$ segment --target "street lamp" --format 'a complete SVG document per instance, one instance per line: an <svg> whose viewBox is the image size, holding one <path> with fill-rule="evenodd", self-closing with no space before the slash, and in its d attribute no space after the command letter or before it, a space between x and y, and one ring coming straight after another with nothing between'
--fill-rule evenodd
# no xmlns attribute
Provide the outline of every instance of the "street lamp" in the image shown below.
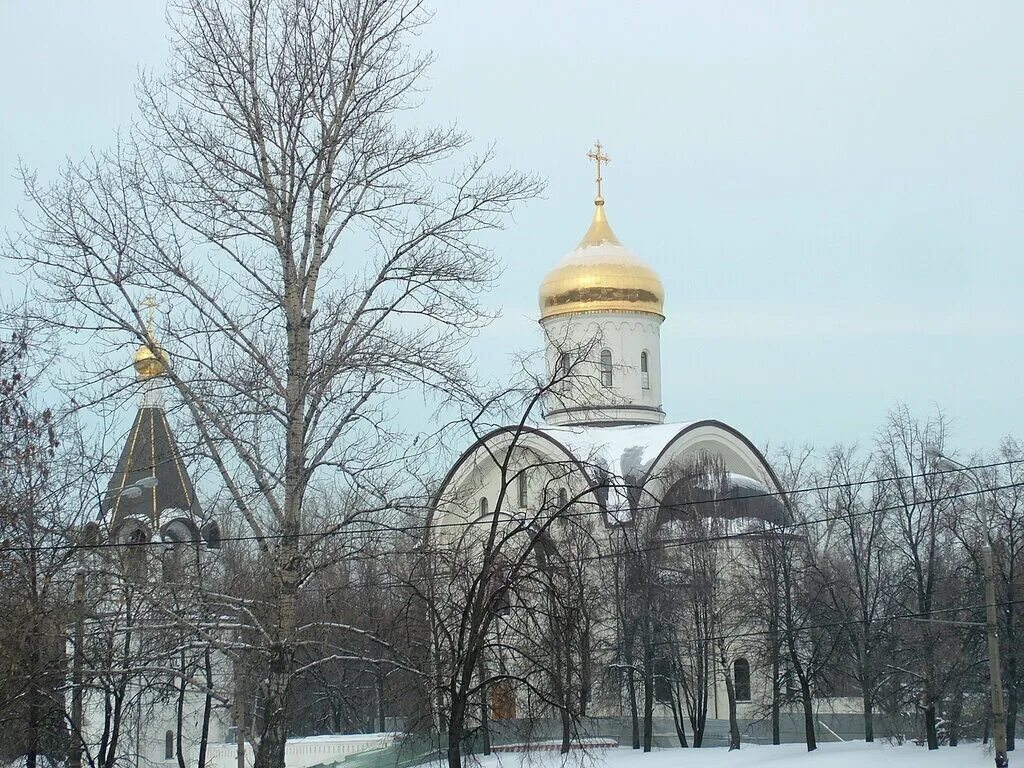
<svg viewBox="0 0 1024 768"><path fill-rule="evenodd" d="M140 497L145 490L152 489L158 485L158 478L154 476L148 476L138 480L114 493L108 494L108 498L121 498L134 499Z"/></svg>
<svg viewBox="0 0 1024 768"><path fill-rule="evenodd" d="M989 650L991 696L993 718L994 760L997 768L1007 768L1008 762L1005 712L1004 707L996 608L993 557L991 543L991 530L985 504L985 495L988 490L974 470L950 458L933 446L925 447L925 453L934 468L941 471L961 471L968 474L978 489L977 501L981 518L985 525L985 542L982 549L985 577L986 621Z"/></svg>

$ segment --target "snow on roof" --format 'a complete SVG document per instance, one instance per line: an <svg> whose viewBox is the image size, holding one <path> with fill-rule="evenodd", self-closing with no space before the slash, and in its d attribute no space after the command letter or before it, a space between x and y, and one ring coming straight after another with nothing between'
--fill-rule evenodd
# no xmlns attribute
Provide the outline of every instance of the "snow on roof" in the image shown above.
<svg viewBox="0 0 1024 768"><path fill-rule="evenodd" d="M592 479L597 480L595 471L598 466L620 481L609 486L606 507L609 514L622 522L630 516L630 507L626 487L621 481L628 479L641 480L667 445L692 422L668 424L578 427L565 427L543 426L541 431L563 444L586 467Z"/></svg>
<svg viewBox="0 0 1024 768"><path fill-rule="evenodd" d="M539 427L540 431L564 445L584 466L593 480L598 481L601 469L619 481L609 487L606 505L608 512L621 522L630 517L630 505L625 481L642 481L657 459L676 436L697 422L683 422L651 425L569 427L545 426ZM733 492L741 497L771 490L761 481L737 472L728 472ZM778 514L775 508L779 503L772 497L766 497L766 502L775 502L771 507L773 518Z"/></svg>
<svg viewBox="0 0 1024 768"><path fill-rule="evenodd" d="M682 431L694 422L666 424L613 426L571 427L542 426L540 430L567 447L577 459L586 465L598 464L614 475L621 478L632 477L641 478L666 446Z"/></svg>

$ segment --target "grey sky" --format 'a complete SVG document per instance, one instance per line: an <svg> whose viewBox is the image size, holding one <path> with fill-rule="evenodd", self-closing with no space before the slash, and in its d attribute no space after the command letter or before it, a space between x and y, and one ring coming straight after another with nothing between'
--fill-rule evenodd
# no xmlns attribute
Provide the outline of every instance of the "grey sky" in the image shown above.
<svg viewBox="0 0 1024 768"><path fill-rule="evenodd" d="M659 271L667 289L663 347L666 406L670 420L720 417L759 443L867 441L897 399L921 413L939 404L955 419L953 439L965 450L994 445L1008 431L1024 437L1024 312L1021 295L1024 284L1024 68L1022 3L819 3L560 3L435 2L436 16L422 41L437 54L421 115L423 122L457 122L483 144L495 140L500 160L549 178L547 196L521 210L512 226L492 242L508 271L490 301L504 313L478 344L481 364L500 372L513 353L538 345L536 291L543 274L578 241L589 221L594 186L585 150L599 137L613 159L605 178L609 217L620 239ZM107 144L134 116L133 84L139 65L159 69L166 51L162 5L157 2L7 2L0 5L3 122L0 126L0 224L11 228L21 196L13 174L18 156L47 177L61 160Z"/></svg>

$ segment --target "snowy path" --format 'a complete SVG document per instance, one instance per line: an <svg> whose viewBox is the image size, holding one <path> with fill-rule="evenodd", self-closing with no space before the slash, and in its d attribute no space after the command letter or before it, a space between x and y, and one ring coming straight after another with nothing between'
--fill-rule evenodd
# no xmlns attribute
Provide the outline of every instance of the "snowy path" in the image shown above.
<svg viewBox="0 0 1024 768"><path fill-rule="evenodd" d="M994 758L979 744L969 744L928 753L924 748L911 745L899 746L848 742L822 744L815 753L807 753L801 744L774 746L745 745L739 752L729 753L725 748L685 749L665 749L646 754L623 748L595 752L583 758L575 755L563 763L559 756L544 753L495 755L480 759L479 768L553 768L564 765L569 768L671 768L785 768L792 766L799 768L903 768L991 768ZM1010 752L1010 764L1024 766L1024 752L1018 759Z"/></svg>

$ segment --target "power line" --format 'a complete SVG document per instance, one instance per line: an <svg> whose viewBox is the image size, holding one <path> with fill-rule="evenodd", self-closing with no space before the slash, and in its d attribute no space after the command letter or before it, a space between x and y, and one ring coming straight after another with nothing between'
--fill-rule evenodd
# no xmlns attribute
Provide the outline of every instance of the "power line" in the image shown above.
<svg viewBox="0 0 1024 768"><path fill-rule="evenodd" d="M926 621L932 616L983 609L987 608L988 603L977 603L925 611L919 611L891 614L868 618L866 623L879 623L905 620L922 619ZM719 640L732 640L773 635L772 630L751 630L753 631L719 633L702 639L708 642ZM795 631L800 632L818 629L838 628L864 624L865 619L853 619L809 624L798 627ZM168 625L147 626L143 620L131 625L132 631L142 631L165 632ZM110 631L94 630L84 633L90 637L106 637L123 629L114 628ZM996 601L995 606L1004 608L1024 604L1024 598L1012 600ZM683 645L687 642L683 640L659 640L652 643L657 646L672 646ZM221 628L214 624L198 627L207 631L216 631ZM784 637L786 630L780 629L773 632ZM978 628L986 626L979 622ZM232 625L231 629L237 628Z"/></svg>
<svg viewBox="0 0 1024 768"><path fill-rule="evenodd" d="M956 606L947 608L878 616L867 619L867 623L888 622L910 619L917 619L927 621L929 617L936 615L983 609L988 607L987 602L973 605ZM865 619L851 619L847 620L804 625L797 628L796 632L820 629L837 628L865 624ZM710 635L706 638L708 642L720 639L740 639L750 637L761 637L773 634L772 630L758 630L754 631L724 633L717 635ZM1024 599L996 601L996 607L1007 607L1024 603ZM675 640L663 640L652 643L656 645L685 645L685 641ZM781 629L773 631L781 637L785 635L787 631ZM983 629L985 624L979 621L976 626Z"/></svg>
<svg viewBox="0 0 1024 768"><path fill-rule="evenodd" d="M933 471L806 487L785 491L766 491L723 499L710 498L688 501L677 506L690 508L710 504L727 504L767 498L782 498L807 493L905 481L956 473L1002 467L1024 462L1024 458ZM343 526L327 531L221 537L219 542L264 542L272 540L322 538L343 535L352 537L385 532L400 533L448 528L461 528L481 525L480 520L405 526L401 529L378 522L374 528L353 529ZM116 548L165 547L169 544L204 544L202 537L169 542L159 541L116 541L70 544L0 546L0 552L67 551L94 550ZM931 503L1024 486L1024 482L974 489L943 497L918 500L915 504ZM908 506L900 504L885 508L868 509L864 512L843 514L829 518L811 519L792 524L776 525L775 529L832 521L867 514L902 509ZM553 512L560 519L610 514L598 505L599 509ZM750 535L746 534L728 534L706 539L712 541ZM588 488L582 493L592 493L601 488L619 487L615 484ZM417 550L404 552L390 549L387 554L417 554ZM693 539L687 543L696 544L706 540ZM638 511L645 511L656 507L642 506ZM578 498L568 505L580 503Z"/></svg>
<svg viewBox="0 0 1024 768"><path fill-rule="evenodd" d="M619 559L623 557L643 553L652 553L674 548L734 539L748 539L781 532L777 527L773 529L758 530L708 537L658 543L652 546L618 550L573 558L573 562L587 562L606 559ZM417 581L422 582L445 577L452 578L461 573L449 571L420 574L410 574L406 580L393 580L385 584L376 584L371 586L384 589L405 587ZM901 504L893 507L867 510L860 513L843 514L831 517L811 519L792 524L788 527L800 527L848 519L852 516L872 514L904 508ZM1016 483L1003 486L972 490L946 496L921 499L918 503L923 504L936 503L990 491L1012 488L1024 487L1024 483ZM321 594L332 593L341 589L354 588L352 584L333 588L319 588L315 590L307 586L302 591L307 594L314 591ZM419 550L389 550L382 554L390 556L424 554ZM379 562L380 557L361 557L347 556L344 562Z"/></svg>
<svg viewBox="0 0 1024 768"><path fill-rule="evenodd" d="M817 518L812 518L787 524L775 525L771 528L765 528L736 533L731 533L699 538L664 542L655 547L626 550L624 554L647 553L676 547L693 545L744 538L753 538L769 534L778 534L789 528L798 528L838 521L875 514L905 509L909 505L897 504L886 507L871 508L858 512L841 513L836 515ZM915 502L911 506L933 504L985 493L1024 487L1024 482L981 488L977 488L944 496L923 498ZM601 556L585 556L576 560L597 559Z"/></svg>

